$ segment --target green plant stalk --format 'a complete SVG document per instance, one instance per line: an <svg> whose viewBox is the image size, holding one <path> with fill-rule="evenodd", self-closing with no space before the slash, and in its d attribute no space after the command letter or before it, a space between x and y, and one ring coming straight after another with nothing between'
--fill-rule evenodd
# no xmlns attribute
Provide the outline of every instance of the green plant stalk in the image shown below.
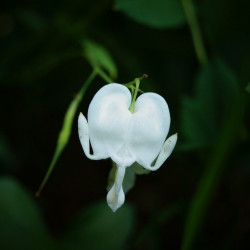
<svg viewBox="0 0 250 250"><path fill-rule="evenodd" d="M144 74L140 77L136 78L132 81L125 84L123 84L127 87L131 87L129 86L136 84L136 82L137 80L142 81L144 79L148 78L148 75L146 74ZM141 92L141 91L139 88L138 90Z"/></svg>
<svg viewBox="0 0 250 250"><path fill-rule="evenodd" d="M95 68L96 71L99 76L108 83L112 83L114 81L106 74L105 70L104 72L101 68Z"/></svg>
<svg viewBox="0 0 250 250"><path fill-rule="evenodd" d="M191 204L189 212L187 216L186 224L184 232L183 240L181 250L188 250L193 249L193 244L196 237L198 233L209 204L212 198L213 193L217 186L219 179L224 168L227 162L228 156L231 152L234 142L238 138L237 134L240 129L240 126L242 122L244 110L244 99L238 94L232 108L225 121L224 126L212 153L210 160L206 166L206 170L200 182L196 193Z"/></svg>
<svg viewBox="0 0 250 250"><path fill-rule="evenodd" d="M129 109L132 114L134 112L134 108L135 102L137 95L139 89L140 81L137 77L135 80L135 86L136 84L135 89L133 92L133 96L132 94L133 98Z"/></svg>
<svg viewBox="0 0 250 250"><path fill-rule="evenodd" d="M80 90L73 100L71 102L68 108L64 117L62 129L61 130L58 137L56 149L49 167L43 180L37 192L36 191L36 196L39 197L41 192L48 180L54 168L56 163L64 149L68 143L71 134L72 128L72 124L78 107L88 87L92 81L93 81L97 74L96 70L93 70L92 72L86 81L85 81Z"/></svg>
<svg viewBox="0 0 250 250"><path fill-rule="evenodd" d="M201 65L202 64L203 65L207 63L208 60L207 55L202 37L201 31L196 15L194 5L192 1L193 0L181 0L182 2L183 7L187 20L191 33L197 58Z"/></svg>

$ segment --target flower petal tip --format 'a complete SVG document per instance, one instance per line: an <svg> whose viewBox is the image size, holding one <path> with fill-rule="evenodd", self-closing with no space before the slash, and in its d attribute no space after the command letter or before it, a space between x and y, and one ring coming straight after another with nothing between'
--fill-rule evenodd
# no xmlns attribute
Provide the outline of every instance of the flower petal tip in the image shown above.
<svg viewBox="0 0 250 250"><path fill-rule="evenodd" d="M113 185L113 186L110 190L107 195L107 201L108 205L114 213L115 212L116 212L118 208L119 208L123 205L125 200L125 196L122 187L120 190L119 194L117 195L115 187L115 185Z"/></svg>

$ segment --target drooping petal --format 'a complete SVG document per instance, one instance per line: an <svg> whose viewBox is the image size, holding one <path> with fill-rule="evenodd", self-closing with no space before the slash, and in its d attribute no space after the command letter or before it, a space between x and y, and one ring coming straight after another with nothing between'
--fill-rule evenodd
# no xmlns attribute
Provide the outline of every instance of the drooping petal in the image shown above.
<svg viewBox="0 0 250 250"><path fill-rule="evenodd" d="M171 154L176 144L177 140L177 134L175 134L173 135L167 139L163 146L159 155L154 166L151 166L151 164L141 165L145 168L149 170L154 171L160 168L162 165Z"/></svg>
<svg viewBox="0 0 250 250"><path fill-rule="evenodd" d="M145 166L151 166L152 162L156 159L162 147L168 133L170 124L170 116L168 106L166 102L160 95L153 93L142 94L135 102L135 108L129 132L129 151L133 154L135 159L140 165Z"/></svg>
<svg viewBox="0 0 250 250"><path fill-rule="evenodd" d="M110 157L118 164L128 165L132 161L131 156L126 150L126 148L128 137L128 133L132 116L129 110L129 108L131 101L131 95L129 91L125 86L118 84L113 83L105 86L100 89L94 97L90 104L88 112L88 118L90 138L91 144L95 155L102 155L103 158L107 158ZM118 162L120 158L122 162ZM122 149L125 147L125 150Z"/></svg>
<svg viewBox="0 0 250 250"><path fill-rule="evenodd" d="M103 156L101 155L91 155L90 153L89 136L89 129L88 124L86 119L81 112L78 119L78 131L80 142L84 151L85 155L90 159L94 160L98 160L103 159Z"/></svg>
<svg viewBox="0 0 250 250"><path fill-rule="evenodd" d="M115 182L111 189L110 190L107 195L107 202L109 206L112 210L114 212L120 207L122 206L125 200L125 196L122 185L123 180L125 175L125 171L126 167L121 166L117 166L117 172Z"/></svg>

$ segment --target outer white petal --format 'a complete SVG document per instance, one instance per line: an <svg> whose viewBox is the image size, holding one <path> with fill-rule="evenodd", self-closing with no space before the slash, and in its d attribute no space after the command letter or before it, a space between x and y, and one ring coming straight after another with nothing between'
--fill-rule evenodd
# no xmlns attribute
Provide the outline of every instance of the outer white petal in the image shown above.
<svg viewBox="0 0 250 250"><path fill-rule="evenodd" d="M81 112L78 119L78 131L80 142L84 151L85 155L90 159L94 160L98 160L103 158L102 155L91 155L90 153L89 136L89 129L88 124L86 119Z"/></svg>
<svg viewBox="0 0 250 250"><path fill-rule="evenodd" d="M159 155L154 166L151 166L151 164L145 165L143 165L143 167L149 170L154 171L160 168L161 166L171 154L176 144L177 140L177 134L175 134L173 135L167 139L163 146Z"/></svg>
<svg viewBox="0 0 250 250"><path fill-rule="evenodd" d="M166 102L160 95L153 93L147 93L141 95L137 100L135 104L135 109L132 120L130 128L129 139L129 150L134 156L136 160L140 165L145 166L151 166L152 162L155 160L162 148L164 142L169 130L170 122L170 116L168 106Z"/></svg>
<svg viewBox="0 0 250 250"><path fill-rule="evenodd" d="M128 138L128 133L132 116L132 115L129 109L131 102L131 95L127 87L115 83L106 85L100 89L94 97L90 104L88 112L88 116L90 139L93 150L95 155L99 155L103 158L111 157L113 161L120 165L125 165L127 166L133 162L134 160L130 154L126 149L127 142Z"/></svg>

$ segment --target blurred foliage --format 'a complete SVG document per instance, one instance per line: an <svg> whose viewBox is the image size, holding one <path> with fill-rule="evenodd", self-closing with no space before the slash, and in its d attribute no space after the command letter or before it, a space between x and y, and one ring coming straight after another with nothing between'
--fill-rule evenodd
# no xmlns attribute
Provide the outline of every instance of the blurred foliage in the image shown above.
<svg viewBox="0 0 250 250"><path fill-rule="evenodd" d="M182 8L180 0L155 0L153 1L149 0L115 0L115 8L124 12L129 16L135 20L143 24L157 28L167 28L176 27L180 26L184 24L186 19Z"/></svg>
<svg viewBox="0 0 250 250"><path fill-rule="evenodd" d="M187 150L203 148L211 145L218 137L225 119L233 106L236 104L236 98L239 92L236 78L229 68L220 60L216 59L202 68L197 77L193 98L188 97L184 97L182 101L181 126L181 130L185 139L185 141L182 146L183 150Z"/></svg>
<svg viewBox="0 0 250 250"><path fill-rule="evenodd" d="M218 110L223 112L216 115L222 119L219 124L223 126L213 131L210 136L216 136L214 149L208 161L206 169L202 177L190 208L187 218L186 226L184 234L182 249L192 249L195 238L204 219L205 214L208 209L209 203L215 190L223 168L225 165L227 160L227 156L231 151L237 135L242 123L243 109L240 100L240 91L235 78L231 72L222 64L217 62L217 70L212 70L213 68L208 71L210 73L205 77L201 77L205 82L209 82L209 85L204 89L207 91L218 80L220 85L223 89L221 90L218 87L215 89L221 91L222 95L218 94L215 96L219 98L219 102L215 103L214 97L213 102L216 107L211 113L216 114ZM206 110L201 101L200 106L209 118L203 125L203 127L214 127L216 118L208 115L210 110ZM217 71L217 75L210 74L215 71ZM201 95L205 98L206 92ZM203 85L201 80L199 85ZM210 102L210 107L214 106ZM209 103L209 98L206 102ZM220 78L218 74L218 73L220 73ZM200 123L202 127L202 122L200 122ZM213 93L215 93L214 89Z"/></svg>
<svg viewBox="0 0 250 250"><path fill-rule="evenodd" d="M105 202L100 202L90 206L78 215L69 227L67 232L58 240L52 240L44 223L41 215L35 203L25 189L14 180L4 176L0 181L0 213L0 222L4 229L1 235L1 249L12 249L81 249L86 248L103 249L100 240L103 245L109 249L120 249L129 235L133 230L134 213L132 207L126 204L123 210L113 214L107 206ZM108 237L114 232L116 232L116 238ZM15 240L12 239L14 233Z"/></svg>
<svg viewBox="0 0 250 250"><path fill-rule="evenodd" d="M127 204L125 205L123 210L118 211L114 215L105 202L101 202L96 204L89 207L79 215L72 223L69 227L69 231L63 236L64 242L62 248L66 246L66 249L115 249L121 249L129 235L133 233L134 223L134 215L133 208Z"/></svg>
<svg viewBox="0 0 250 250"><path fill-rule="evenodd" d="M185 0L135 0L33 1L3 2L0 14L0 108L0 225L2 229L0 240L0 249L195 249L248 249L250 228L249 205L250 182L249 157L249 111L250 47L249 2L245 0L203 0L199 1ZM76 117L80 111L86 114L91 98L101 86L114 80L123 83L128 82L146 72L149 76L140 86L143 91L157 92L167 100L171 115L171 133L177 131L180 137L173 154L158 172L147 174L138 164L128 168L123 186L126 191L132 188L136 179L136 185L126 196L126 204L113 215L105 203L107 180L111 166L110 161L90 161L84 156L77 135ZM59 144L53 165L57 162L57 166L39 199L32 198L51 160L57 138ZM204 48L207 56L201 60L198 53ZM110 170L110 186L113 182L114 170Z"/></svg>
<svg viewBox="0 0 250 250"><path fill-rule="evenodd" d="M83 50L84 50L83 54L89 62L91 64L92 68L96 70L96 71L101 70L102 70L102 68L107 71L110 77L114 79L117 77L117 69L115 64L112 58L107 50L103 47L93 42L86 40L84 41L83 42Z"/></svg>
<svg viewBox="0 0 250 250"><path fill-rule="evenodd" d="M14 180L5 176L0 179L0 223L2 228L5 228L1 232L0 238L1 249L19 249L17 248L26 249L54 249L55 247L51 237L48 232L45 226L42 218L37 206L31 198L29 194Z"/></svg>
<svg viewBox="0 0 250 250"><path fill-rule="evenodd" d="M246 91L250 93L250 84L249 82L246 88Z"/></svg>
<svg viewBox="0 0 250 250"><path fill-rule="evenodd" d="M15 155L10 146L7 139L6 139L4 135L0 134L0 159L1 173L14 171L17 164L16 160Z"/></svg>

